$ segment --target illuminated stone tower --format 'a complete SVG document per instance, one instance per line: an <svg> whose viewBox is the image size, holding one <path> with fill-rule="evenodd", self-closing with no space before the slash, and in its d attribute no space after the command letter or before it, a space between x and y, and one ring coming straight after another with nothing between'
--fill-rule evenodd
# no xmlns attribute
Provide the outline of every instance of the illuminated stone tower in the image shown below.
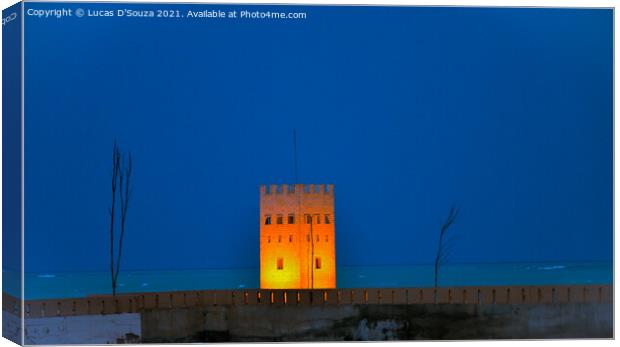
<svg viewBox="0 0 620 347"><path fill-rule="evenodd" d="M261 185L260 190L260 287L272 289L293 288L336 288L335 232L334 185L309 185L297 184L295 185Z"/></svg>

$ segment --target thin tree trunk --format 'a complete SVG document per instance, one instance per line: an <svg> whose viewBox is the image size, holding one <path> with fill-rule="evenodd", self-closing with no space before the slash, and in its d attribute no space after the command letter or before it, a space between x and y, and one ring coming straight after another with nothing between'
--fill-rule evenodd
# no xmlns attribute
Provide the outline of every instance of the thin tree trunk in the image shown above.
<svg viewBox="0 0 620 347"><path fill-rule="evenodd" d="M116 142L114 142L113 151L113 162L111 188L112 197L111 205L109 210L110 218L110 226L109 230L110 238L110 269L111 277L112 295L116 296L118 277L122 253L122 245L124 237L126 217L129 198L129 182L131 174L131 155L129 155L128 167L123 170L122 165L122 157L120 151ZM121 231L119 239L119 247L115 262L115 235L116 209L117 190L119 191L120 213L120 224Z"/></svg>
<svg viewBox="0 0 620 347"><path fill-rule="evenodd" d="M436 259L434 267L434 287L437 288L438 284L438 262Z"/></svg>
<svg viewBox="0 0 620 347"><path fill-rule="evenodd" d="M451 240L444 244L444 238L447 232L450 227L454 222L458 214L458 210L454 205L450 209L448 216L445 221L441 226L440 230L439 241L437 252L434 265L434 283L435 293L438 286L438 273L443 261L447 260L448 254L447 254L450 243Z"/></svg>
<svg viewBox="0 0 620 347"><path fill-rule="evenodd" d="M117 145L115 141L113 149L113 160L112 177L111 188L112 198L110 210L109 212L110 216L110 228L109 232L110 236L110 270L111 274L112 294L114 297L116 294L116 283L114 259L114 226L115 220L116 198L117 183L119 172L120 158L120 154Z"/></svg>
<svg viewBox="0 0 620 347"><path fill-rule="evenodd" d="M119 239L119 245L114 282L117 283L119 274L122 254L127 212L129 200L130 190L130 180L132 169L132 160L130 152L129 154L127 168L121 173L120 180L120 188L121 218L121 231Z"/></svg>

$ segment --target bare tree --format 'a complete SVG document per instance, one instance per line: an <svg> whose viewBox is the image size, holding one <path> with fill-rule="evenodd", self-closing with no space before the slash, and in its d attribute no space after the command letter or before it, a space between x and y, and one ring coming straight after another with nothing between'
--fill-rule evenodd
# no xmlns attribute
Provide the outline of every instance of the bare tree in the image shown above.
<svg viewBox="0 0 620 347"><path fill-rule="evenodd" d="M122 254L123 241L125 233L126 220L130 194L130 182L132 171L132 160L131 153L128 153L128 158L126 163L123 159L119 148L115 140L113 148L113 160L111 189L112 195L111 205L109 209L110 221L110 227L109 231L110 237L110 267L112 290L112 295L115 296L116 292ZM116 223L115 225L117 192L120 206L120 233L118 243L119 243L115 261L115 233Z"/></svg>
<svg viewBox="0 0 620 347"><path fill-rule="evenodd" d="M459 210L453 205L450 209L448 215L446 219L442 224L440 230L439 238L439 242L434 265L434 287L437 288L438 284L438 276L439 270L442 264L446 262L450 254L455 237L450 237L452 238L445 240L449 229L454 223L457 216L458 216Z"/></svg>

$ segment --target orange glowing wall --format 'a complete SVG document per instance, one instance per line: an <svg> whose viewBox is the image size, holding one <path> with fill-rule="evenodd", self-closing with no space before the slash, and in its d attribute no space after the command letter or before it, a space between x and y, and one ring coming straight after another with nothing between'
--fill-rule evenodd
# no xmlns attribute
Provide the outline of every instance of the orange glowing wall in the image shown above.
<svg viewBox="0 0 620 347"><path fill-rule="evenodd" d="M298 185L261 185L260 190L260 287L272 289L336 288L335 228L334 185ZM308 220L311 216L312 222Z"/></svg>

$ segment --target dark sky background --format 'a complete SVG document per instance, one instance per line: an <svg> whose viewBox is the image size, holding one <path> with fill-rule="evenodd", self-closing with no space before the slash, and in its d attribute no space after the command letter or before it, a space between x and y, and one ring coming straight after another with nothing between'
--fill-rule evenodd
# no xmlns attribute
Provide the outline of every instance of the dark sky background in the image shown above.
<svg viewBox="0 0 620 347"><path fill-rule="evenodd" d="M111 156L114 139L134 156L133 199L129 207L123 269L165 269L258 267L259 183L293 183L292 129L298 129L300 183L334 183L336 195L337 262L339 266L432 263L440 225L453 202L462 210L452 232L458 236L451 262L612 260L612 10L328 7L288 7L288 11L307 11L308 20L200 20L101 18L27 19L25 67L26 99L25 255L27 272L107 270ZM239 9L253 6L190 6L195 9ZM26 3L26 8L52 8L60 5ZM122 8L128 5L88 5L84 8Z"/></svg>

